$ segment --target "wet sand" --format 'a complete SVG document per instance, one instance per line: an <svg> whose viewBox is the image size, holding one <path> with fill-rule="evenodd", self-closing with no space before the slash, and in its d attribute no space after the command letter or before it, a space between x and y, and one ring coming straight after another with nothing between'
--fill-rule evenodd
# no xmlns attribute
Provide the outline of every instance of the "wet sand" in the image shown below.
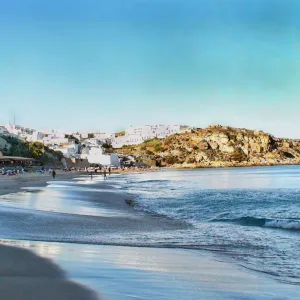
<svg viewBox="0 0 300 300"><path fill-rule="evenodd" d="M168 230L173 230L176 223L170 220L161 219L142 213L133 213L133 208L125 202L126 198L121 193L111 193L112 188L109 183L101 182L95 187L91 186L87 190L76 181L72 181L73 177L78 177L79 173L60 173L54 181L50 175L22 175L14 177L3 177L0 186L1 196L0 215L0 237L46 241L61 241L84 242L93 243L93 237L103 234L113 233L150 231L159 229ZM57 265L26 250L8 247L1 244L0 249L0 291L1 299L9 300L62 299L98 299L91 290L68 280L62 270ZM76 196L76 187L81 191L79 196L84 198L87 193L91 202L100 203L104 208L96 210L97 214L84 215L80 209L77 213L72 210ZM57 211L49 211L47 205L59 206L59 196L55 196L50 187L57 185L73 192L70 197L71 202ZM27 206L28 202L22 200L33 197L35 205ZM43 297L44 290L51 290L47 295ZM177 226L182 227L183 225L180 221ZM45 187L48 183L49 187Z"/></svg>
<svg viewBox="0 0 300 300"><path fill-rule="evenodd" d="M37 255L30 251L23 249L5 245L0 245L0 291L1 299L6 300L32 300L36 299L53 300L63 300L67 299L80 300L95 300L99 299L96 293L80 284L68 280L64 271L57 265L50 260Z"/></svg>
<svg viewBox="0 0 300 300"><path fill-rule="evenodd" d="M96 293L82 285L68 280L66 273L56 264L50 260L37 255L28 250L0 244L0 291L1 299L6 300L31 300L40 299L51 300L55 299L60 300L70 299L79 300L94 300L99 299ZM4 176L0 176L0 195L20 192L22 188L31 187L42 187L46 186L48 181L53 179L51 175L47 174L25 174L10 177ZM58 172L56 180L69 180L80 174L77 173Z"/></svg>
<svg viewBox="0 0 300 300"><path fill-rule="evenodd" d="M21 188L34 186L35 187L42 187L46 186L48 181L53 180L52 175L46 174L23 174L12 176L6 176L0 175L0 195L4 195L6 194L20 192ZM57 171L57 175L54 180L69 180L77 176L77 177L85 173L80 172L61 172Z"/></svg>
<svg viewBox="0 0 300 300"><path fill-rule="evenodd" d="M105 241L100 237L114 234L148 232L162 230L171 230L184 229L189 226L185 223L134 210L132 206L126 203L127 198L123 193L110 186L110 181L98 181L102 179L102 175L94 176L90 182L88 176L84 177L87 181L80 184L81 181L61 181L68 178L68 174L64 177L58 176L56 181L52 181L50 177L40 178L36 180L26 179L25 183L28 188L17 194L1 195L0 202L8 205L0 205L0 237L6 238L50 241L73 242L99 243L99 238L102 244L109 243L109 239ZM10 190L20 190L22 183L18 181L16 187L10 186ZM76 209L77 197L81 205ZM42 188L47 181L49 185L46 189ZM39 185L41 189L29 189ZM70 178L75 177L71 173Z"/></svg>
<svg viewBox="0 0 300 300"><path fill-rule="evenodd" d="M67 271L71 278L77 282L81 282L95 291L104 299L113 300L128 300L133 299L154 300L163 300L174 299L178 300L221 299L242 299L246 300L261 299L265 300L278 299L300 299L300 287L277 282L261 274L250 271L222 260L218 257L209 252L178 249L164 249L129 247L73 244L25 241L2 240L2 243L18 246L29 249L46 258L54 260Z"/></svg>

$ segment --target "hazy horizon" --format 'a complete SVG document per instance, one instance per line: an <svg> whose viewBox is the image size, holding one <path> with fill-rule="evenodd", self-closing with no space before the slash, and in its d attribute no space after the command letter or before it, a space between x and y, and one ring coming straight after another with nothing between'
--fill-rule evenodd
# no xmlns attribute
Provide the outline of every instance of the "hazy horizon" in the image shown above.
<svg viewBox="0 0 300 300"><path fill-rule="evenodd" d="M300 46L300 3L295 0L280 1L276 0L230 0L225 2L220 0L181 1L160 0L144 1L140 0L78 1L63 0L59 1L16 0L2 2L0 14L0 35L3 42L0 49L0 96L2 107L0 111L0 123L8 123L15 112L18 124L42 130L47 128L71 131L92 131L115 132L133 126L148 124L184 124L203 128L212 124L261 130L279 137L300 138L299 128L300 94L299 78Z"/></svg>

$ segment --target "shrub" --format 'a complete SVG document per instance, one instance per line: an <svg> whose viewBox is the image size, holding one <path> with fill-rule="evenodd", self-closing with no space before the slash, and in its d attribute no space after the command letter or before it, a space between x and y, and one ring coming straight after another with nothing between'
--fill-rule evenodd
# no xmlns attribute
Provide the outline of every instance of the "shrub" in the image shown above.
<svg viewBox="0 0 300 300"><path fill-rule="evenodd" d="M165 151L165 148L161 147L163 146L157 145L154 147L154 150L157 152L161 152Z"/></svg>
<svg viewBox="0 0 300 300"><path fill-rule="evenodd" d="M126 135L125 134L125 131L123 131L115 133L116 138L117 137Z"/></svg>
<svg viewBox="0 0 300 300"><path fill-rule="evenodd" d="M190 157L187 162L188 163L193 164L191 163L196 163L196 159L194 157Z"/></svg>
<svg viewBox="0 0 300 300"><path fill-rule="evenodd" d="M167 156L166 158L165 156L165 161L166 163L171 165L174 164L178 163L179 162L177 157L173 156Z"/></svg>
<svg viewBox="0 0 300 300"><path fill-rule="evenodd" d="M236 148L234 152L233 153L229 155L229 160L232 161L236 161L240 162L248 160L247 159L247 155L243 152L241 148Z"/></svg>
<svg viewBox="0 0 300 300"><path fill-rule="evenodd" d="M145 151L146 155L153 155L155 154L151 151L149 150L147 150Z"/></svg>
<svg viewBox="0 0 300 300"><path fill-rule="evenodd" d="M157 138L152 138L154 139L150 139L145 141L145 145L148 147L153 147L160 146L162 145L162 141L161 140Z"/></svg>

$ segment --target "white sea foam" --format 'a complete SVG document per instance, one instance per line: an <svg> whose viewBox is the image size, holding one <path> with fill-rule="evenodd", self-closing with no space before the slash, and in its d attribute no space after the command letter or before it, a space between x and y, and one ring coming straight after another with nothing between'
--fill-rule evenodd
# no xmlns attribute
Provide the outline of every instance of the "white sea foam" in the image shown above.
<svg viewBox="0 0 300 300"><path fill-rule="evenodd" d="M274 228L278 228L294 230L300 230L300 221L294 220L269 220L271 221L266 221L265 226L266 227Z"/></svg>

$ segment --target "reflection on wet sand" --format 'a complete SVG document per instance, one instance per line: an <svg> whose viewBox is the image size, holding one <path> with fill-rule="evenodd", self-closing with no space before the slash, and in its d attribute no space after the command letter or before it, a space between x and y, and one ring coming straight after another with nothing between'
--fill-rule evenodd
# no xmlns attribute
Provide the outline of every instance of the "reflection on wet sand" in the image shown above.
<svg viewBox="0 0 300 300"><path fill-rule="evenodd" d="M2 243L0 246L0 291L1 299L6 300L37 300L41 299L48 300L63 300L67 299L78 300L95 300L99 299L95 292L83 286L68 280L65 273L58 265L46 258L39 256L28 250L5 245ZM12 243L16 245L17 243Z"/></svg>
<svg viewBox="0 0 300 300"><path fill-rule="evenodd" d="M56 261L66 269L71 277L84 283L101 293L109 299L122 300L135 298L146 299L243 299L273 299L277 298L296 299L300 297L300 287L281 284L280 286L274 281L223 261L216 261L216 257L207 252L190 251L175 249L161 249L130 247L90 245L21 241L11 241L7 240L3 242L31 249L38 254Z"/></svg>

